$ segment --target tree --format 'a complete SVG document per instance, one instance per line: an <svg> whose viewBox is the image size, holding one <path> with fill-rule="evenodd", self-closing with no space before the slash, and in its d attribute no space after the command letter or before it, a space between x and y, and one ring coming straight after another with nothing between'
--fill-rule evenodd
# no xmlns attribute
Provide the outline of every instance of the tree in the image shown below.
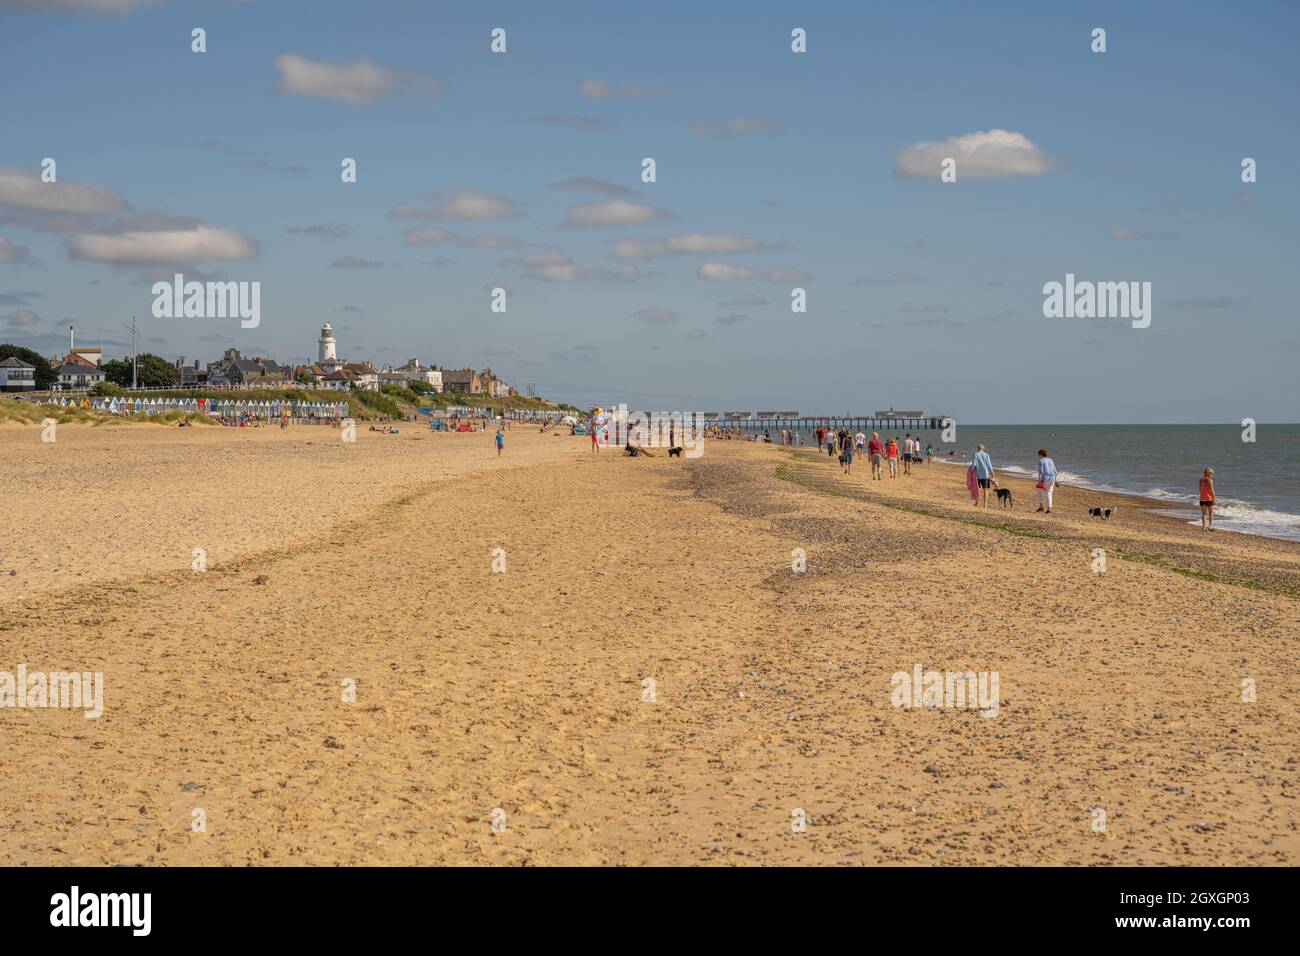
<svg viewBox="0 0 1300 956"><path fill-rule="evenodd" d="M139 353L136 360L138 385L145 387L163 387L180 385L180 373L173 364L159 356L149 353ZM132 364L130 358L103 363L101 367L105 374L107 380L126 388L132 386Z"/></svg>
<svg viewBox="0 0 1300 956"><path fill-rule="evenodd" d="M0 361L13 357L25 362L35 367L34 381L36 390L47 390L55 383L56 379L53 368L48 361L37 353L29 349L11 344L0 344Z"/></svg>

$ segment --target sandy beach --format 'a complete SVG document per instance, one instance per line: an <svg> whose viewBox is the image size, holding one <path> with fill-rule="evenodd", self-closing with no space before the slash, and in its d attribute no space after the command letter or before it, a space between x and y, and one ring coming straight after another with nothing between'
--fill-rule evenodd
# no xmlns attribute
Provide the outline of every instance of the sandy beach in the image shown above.
<svg viewBox="0 0 1300 956"><path fill-rule="evenodd" d="M104 712L0 707L9 770L0 781L0 862L9 865L87 864L818 865L1296 865L1300 850L1296 811L1300 544L1199 529L1143 510L1143 502L1061 487L1052 516L1033 514L1031 483L1013 480L1017 510L972 509L960 469L933 463L895 481L873 482L860 464L851 477L811 450L712 440L699 460L592 455L588 439L514 427L498 460L490 433L438 434L407 426L391 437L359 429L355 446L327 428L239 429L67 424L45 445L36 426L0 425L0 669L103 672ZM961 707L896 707L891 678L915 669L998 674L996 716ZM1095 504L1120 507L1110 522L1086 517Z"/></svg>

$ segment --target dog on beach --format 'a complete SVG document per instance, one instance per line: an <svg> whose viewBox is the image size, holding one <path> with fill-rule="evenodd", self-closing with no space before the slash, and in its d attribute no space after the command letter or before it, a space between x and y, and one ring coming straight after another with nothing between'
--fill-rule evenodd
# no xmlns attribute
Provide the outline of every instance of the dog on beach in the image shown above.
<svg viewBox="0 0 1300 956"><path fill-rule="evenodd" d="M673 447L668 449L668 455L670 458L675 457L681 457L683 451L683 447Z"/></svg>
<svg viewBox="0 0 1300 956"><path fill-rule="evenodd" d="M1108 520L1117 509L1111 508L1093 507L1088 509L1089 516L1096 517L1100 517Z"/></svg>
<svg viewBox="0 0 1300 956"><path fill-rule="evenodd" d="M999 507L1002 508L1009 507L1014 509L1013 494L1011 489L998 487L996 491Z"/></svg>

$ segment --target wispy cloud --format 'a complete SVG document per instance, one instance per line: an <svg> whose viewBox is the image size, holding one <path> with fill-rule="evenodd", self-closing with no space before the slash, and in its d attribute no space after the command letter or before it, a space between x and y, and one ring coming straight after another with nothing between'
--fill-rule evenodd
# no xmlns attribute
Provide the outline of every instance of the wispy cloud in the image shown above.
<svg viewBox="0 0 1300 956"><path fill-rule="evenodd" d="M786 126L785 120L779 117L769 116L758 116L748 117L740 116L725 122L705 121L696 122L689 127L689 132L696 135L737 137L756 132L781 130Z"/></svg>
<svg viewBox="0 0 1300 956"><path fill-rule="evenodd" d="M314 224L306 226L288 227L285 231L289 234L315 236L333 239L341 238L347 234L348 230L346 226L339 224Z"/></svg>
<svg viewBox="0 0 1300 956"><path fill-rule="evenodd" d="M522 209L505 196L478 189L459 189L444 191L419 197L433 205L422 210L404 202L396 206L387 214L390 219L427 220L495 220L523 217Z"/></svg>
<svg viewBox="0 0 1300 956"><path fill-rule="evenodd" d="M338 258L331 263L331 267L339 269L370 269L380 267L383 263L358 257L349 254Z"/></svg>
<svg viewBox="0 0 1300 956"><path fill-rule="evenodd" d="M677 322L679 318L678 313L663 308L646 308L633 313L633 317L649 324L663 325Z"/></svg>
<svg viewBox="0 0 1300 956"><path fill-rule="evenodd" d="M631 84L624 84L612 85L604 79L593 78L582 81L579 87L579 91L582 96L590 100L605 100L614 98L645 97L651 97L663 94L667 89L664 85L646 86L639 86Z"/></svg>
<svg viewBox="0 0 1300 956"><path fill-rule="evenodd" d="M26 246L16 244L0 236L0 264L7 263L21 263L30 261L30 252Z"/></svg>
<svg viewBox="0 0 1300 956"><path fill-rule="evenodd" d="M376 64L364 56L350 63L335 63L313 60L295 53L285 53L275 57L274 64L281 76L275 88L280 92L329 100L354 105L366 105L398 93L436 95L441 91L440 83L413 71L399 71Z"/></svg>
<svg viewBox="0 0 1300 956"><path fill-rule="evenodd" d="M642 203L619 199L596 203L579 205L571 208L562 225L569 227L592 227L637 224L646 222L678 218L673 214Z"/></svg>
<svg viewBox="0 0 1300 956"><path fill-rule="evenodd" d="M660 239L633 239L611 240L612 257L623 260L649 259L668 254L721 254L751 252L776 246L766 246L762 241L744 236L728 234L708 234L693 233L671 236Z"/></svg>
<svg viewBox="0 0 1300 956"><path fill-rule="evenodd" d="M575 177L553 184L551 188L567 191L588 192L606 195L626 197L636 195L636 191L628 187L591 177Z"/></svg>

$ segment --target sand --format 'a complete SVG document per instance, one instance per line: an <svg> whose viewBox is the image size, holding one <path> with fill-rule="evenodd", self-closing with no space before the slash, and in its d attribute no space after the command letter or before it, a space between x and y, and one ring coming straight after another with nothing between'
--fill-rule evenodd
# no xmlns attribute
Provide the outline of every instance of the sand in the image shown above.
<svg viewBox="0 0 1300 956"><path fill-rule="evenodd" d="M698 461L592 456L588 440L515 428L499 461L490 434L360 433L353 447L325 428L235 430L61 425L56 445L40 445L37 427L0 426L0 669L103 671L105 713L0 708L8 769L0 781L0 864L605 864L944 864L1296 864L1298 545L1190 528L1125 501L1110 523L1085 517L1096 496L1063 488L1052 516L1029 514L1030 484L1013 482L1021 507L1011 514L971 509L960 468L927 465L911 478L876 484L810 452L712 440ZM915 667L999 673L998 712L893 706L891 676ZM207 571L192 572L192 548L206 551ZM1093 548L1107 550L1107 571L1095 574ZM806 571L791 570L795 548L806 552Z"/></svg>

